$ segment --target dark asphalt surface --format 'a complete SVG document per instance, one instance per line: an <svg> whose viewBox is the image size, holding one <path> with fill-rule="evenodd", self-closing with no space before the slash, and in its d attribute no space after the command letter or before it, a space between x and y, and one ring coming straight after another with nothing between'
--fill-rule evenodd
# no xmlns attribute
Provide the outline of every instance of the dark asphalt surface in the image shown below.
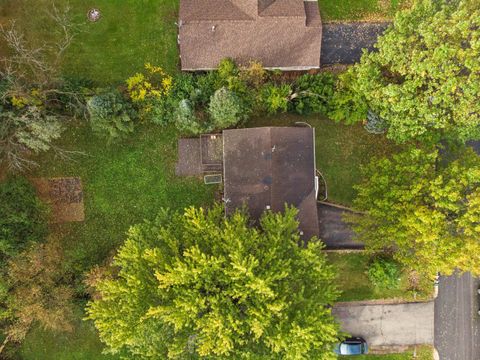
<svg viewBox="0 0 480 360"><path fill-rule="evenodd" d="M477 290L480 286L480 279L475 279L469 274L465 274L460 277L454 276L440 278L439 289L439 294L435 302L435 325L434 344L439 354L440 360L480 360L480 316L477 312L480 308L480 295L477 294ZM480 141L473 141L468 144L480 155Z"/></svg>
<svg viewBox="0 0 480 360"><path fill-rule="evenodd" d="M328 23L323 25L322 35L321 62L322 65L342 64L352 64L360 60L362 53L362 49L373 50L373 46L376 42L379 35L383 33L390 23L386 22L371 23L369 22L356 22L352 23Z"/></svg>
<svg viewBox="0 0 480 360"><path fill-rule="evenodd" d="M317 203L317 210L319 222L319 237L326 245L326 249L362 249L364 248L363 244L353 241L353 233L349 226L343 221L342 216L347 210L342 209L324 204Z"/></svg>
<svg viewBox="0 0 480 360"><path fill-rule="evenodd" d="M438 296L435 301L434 328L434 343L441 360L480 360L480 316L476 313L480 305L477 290L480 285L480 280L474 278L468 273L461 276L440 277Z"/></svg>

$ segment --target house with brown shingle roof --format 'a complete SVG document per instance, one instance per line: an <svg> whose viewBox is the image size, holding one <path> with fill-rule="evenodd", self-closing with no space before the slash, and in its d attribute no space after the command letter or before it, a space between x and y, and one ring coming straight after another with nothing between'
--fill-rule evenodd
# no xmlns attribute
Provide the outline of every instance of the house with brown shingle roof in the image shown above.
<svg viewBox="0 0 480 360"><path fill-rule="evenodd" d="M182 70L189 71L210 70L215 68L222 59L231 58L239 64L245 64L253 60L260 61L264 67L285 70L302 70L320 68L320 59L322 27L317 1L291 0L180 0L179 24L179 44Z"/></svg>
<svg viewBox="0 0 480 360"><path fill-rule="evenodd" d="M317 195L318 185L316 176L315 153L315 129L308 127L259 127L251 128L223 130L223 175L225 211L229 215L245 205L252 219L258 221L261 217L265 210L280 212L284 211L286 205L297 207L300 235L306 240L319 235L319 224L317 212Z"/></svg>

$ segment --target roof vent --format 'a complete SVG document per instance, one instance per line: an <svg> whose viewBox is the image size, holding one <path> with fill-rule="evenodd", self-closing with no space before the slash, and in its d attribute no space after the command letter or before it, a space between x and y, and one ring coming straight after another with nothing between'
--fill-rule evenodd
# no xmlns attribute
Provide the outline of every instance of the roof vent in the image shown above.
<svg viewBox="0 0 480 360"><path fill-rule="evenodd" d="M211 31L214 32L216 29L216 25L214 25L211 27Z"/></svg>

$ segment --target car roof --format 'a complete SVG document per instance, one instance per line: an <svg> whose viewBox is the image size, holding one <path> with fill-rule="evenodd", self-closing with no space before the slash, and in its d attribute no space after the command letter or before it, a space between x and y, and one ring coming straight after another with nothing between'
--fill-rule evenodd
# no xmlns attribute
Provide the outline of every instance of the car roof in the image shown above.
<svg viewBox="0 0 480 360"><path fill-rule="evenodd" d="M340 347L340 353L343 355L357 355L362 354L362 349L361 342L358 341L354 343L342 343Z"/></svg>

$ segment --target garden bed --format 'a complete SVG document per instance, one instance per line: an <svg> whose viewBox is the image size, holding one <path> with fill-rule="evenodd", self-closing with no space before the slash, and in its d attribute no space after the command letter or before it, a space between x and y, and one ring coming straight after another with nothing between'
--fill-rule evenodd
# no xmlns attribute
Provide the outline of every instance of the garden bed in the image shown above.
<svg viewBox="0 0 480 360"><path fill-rule="evenodd" d="M328 252L327 256L330 262L337 270L338 275L336 283L342 293L338 301L355 301L385 299L392 299L400 301L417 301L430 299L433 291L433 284L429 293L421 292L414 292L409 290L410 284L408 273L402 272L398 289L378 289L373 286L367 275L369 256L362 252Z"/></svg>
<svg viewBox="0 0 480 360"><path fill-rule="evenodd" d="M83 190L81 179L77 177L69 177L65 178L37 178L32 180L37 190L38 195L40 199L49 205L52 211L51 217L50 221L53 223L76 222L84 221L85 217L84 213Z"/></svg>

